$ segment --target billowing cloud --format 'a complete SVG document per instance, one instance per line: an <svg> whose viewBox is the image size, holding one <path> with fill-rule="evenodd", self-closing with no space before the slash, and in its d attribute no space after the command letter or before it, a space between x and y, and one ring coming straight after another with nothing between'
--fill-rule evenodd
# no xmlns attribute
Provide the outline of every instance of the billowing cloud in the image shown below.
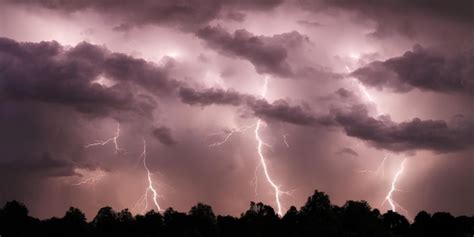
<svg viewBox="0 0 474 237"><path fill-rule="evenodd" d="M348 111L332 111L335 121L340 124L348 136L359 138L378 148L397 152L404 151L421 149L422 150L431 150L437 152L447 152L463 150L468 148L474 145L473 139L474 133L474 124L468 120L462 118L462 116L457 116L450 125L445 120L423 120L416 118L409 121L398 123L392 121L389 116L382 116L375 118L369 116L366 108L362 106L356 106Z"/></svg>
<svg viewBox="0 0 474 237"><path fill-rule="evenodd" d="M377 23L376 31L372 35L379 37L386 37L392 35L396 32L411 37L413 37L424 30L416 26L416 22L422 22L429 18L433 22L439 20L461 24L465 24L467 26L473 22L472 14L473 8L472 2L468 0L452 1L434 0L436 1L412 1L408 0L394 1L381 1L359 0L353 1L335 0L337 1L329 0L316 1L306 0L299 0L300 5L303 9L311 11L321 12L333 10L343 10L357 13L362 18L369 18Z"/></svg>
<svg viewBox="0 0 474 237"><path fill-rule="evenodd" d="M360 155L357 152L350 148L346 147L345 147L343 148L342 148L335 153L340 154L346 154L352 156L356 156L356 157Z"/></svg>
<svg viewBox="0 0 474 237"><path fill-rule="evenodd" d="M55 42L27 43L20 43L7 38L0 38L0 84L1 98L9 100L24 100L59 104L70 107L87 114L104 116L119 111L130 111L143 116L150 116L156 103L152 97L144 93L139 93L133 89L133 85L137 85L150 91L163 95L169 93L176 86L176 82L168 78L166 74L166 69L140 59L117 53L112 53L105 48L87 43L83 43L71 48L66 48Z"/></svg>
<svg viewBox="0 0 474 237"><path fill-rule="evenodd" d="M254 115L270 121L278 121L297 125L314 127L319 125L328 126L341 126L348 136L354 137L366 141L374 147L397 152L415 150L429 150L437 152L447 152L463 150L473 145L474 124L465 119L461 116L457 116L449 126L445 120L423 120L416 118L409 121L398 123L392 121L389 116L384 115L377 118L371 117L366 106L360 104L350 105L349 109L332 108L328 115L315 115L310 108L302 106L293 106L284 100L278 100L270 103L262 99L256 99L251 96L242 94L232 90L209 89L202 91L187 89L180 94L184 103L203 106L215 104L220 105L245 106L251 110ZM344 98L354 95L351 92L341 88L335 93Z"/></svg>
<svg viewBox="0 0 474 237"><path fill-rule="evenodd" d="M156 1L138 0L140 1L129 0L109 1L111 0L99 1L89 0L83 1L23 0L21 1L9 1L16 4L22 4L41 7L68 13L91 10L101 14L110 15L111 18L119 19L123 22L115 28L118 30L127 30L133 27L147 25L160 25L172 27L187 31L193 31L207 25L209 22L222 16L224 12L229 12L235 10L269 10L279 5L284 1L280 0L250 1L247 0L243 1L227 0L223 1L215 0L208 0ZM237 13L232 13L229 18L240 19L243 17Z"/></svg>
<svg viewBox="0 0 474 237"><path fill-rule="evenodd" d="M197 90L192 88L186 87L182 87L179 91L179 95L183 103L194 105L202 105L202 106L214 104L221 104L232 105L237 106L243 104L245 102L245 98L251 99L253 97L249 95L244 95L234 90L226 90L214 88L211 88L203 90Z"/></svg>
<svg viewBox="0 0 474 237"><path fill-rule="evenodd" d="M291 205L300 206L315 188L329 193L335 204L341 205L348 199L366 200L382 211L389 209L390 205L381 205L401 160L408 154L405 170L396 187L409 192L395 194L396 201L411 213L424 209L428 211L451 211L457 214L472 214L472 173L467 167L472 167L473 113L471 108L472 80L471 23L466 8L458 9L466 2L410 1L371 1L199 0L158 1L138 0L63 1L51 0L0 0L0 37L0 57L0 202L16 199L28 205L33 216L44 218L59 216L71 205L79 207L90 219L104 204L138 213L143 209L133 207L146 191L147 179L142 153L146 148L146 163L157 191L160 206L184 210L198 202L210 203L218 214L239 215L252 199L274 205L274 194L259 165L255 125L261 118L260 137L268 146L262 147L271 176L282 191L294 190L291 197L281 195L283 211ZM260 96L264 79L268 81L265 99ZM383 170L385 175L357 172L363 170ZM455 200L450 193L463 193ZM425 46L412 48L416 43Z"/></svg>
<svg viewBox="0 0 474 237"><path fill-rule="evenodd" d="M231 34L221 27L211 27L209 26L198 31L197 36L206 41L210 48L214 48L227 55L245 59L251 62L259 73L268 73L284 77L291 77L293 72L287 60L288 47L294 46L301 43L307 39L296 31L279 35L276 35L272 37L256 36L245 30L238 30Z"/></svg>
<svg viewBox="0 0 474 237"><path fill-rule="evenodd" d="M304 78L308 79L329 78L340 78L340 75L332 72L328 69L315 64L301 65L291 65L289 58L289 53L299 47L303 47L310 42L308 37L296 31L269 36L255 35L244 29L237 30L233 33L229 33L222 26L208 26L195 33L198 37L206 42L209 47L227 56L248 60L255 68L258 73L274 75L283 78Z"/></svg>
<svg viewBox="0 0 474 237"><path fill-rule="evenodd" d="M163 144L168 146L177 144L177 142L173 137L171 131L171 129L167 127L162 126L154 129L153 129L152 133L153 137L154 137Z"/></svg>
<svg viewBox="0 0 474 237"><path fill-rule="evenodd" d="M413 51L409 51L399 57L391 58L385 61L375 61L350 73L366 85L378 88L378 89L387 88L397 92L407 92L415 88L422 90L433 91L447 93L462 93L470 95L474 95L474 66L472 62L474 57L474 50L468 50L457 53L453 55L444 55L440 52L433 50L425 49L420 46L415 46Z"/></svg>

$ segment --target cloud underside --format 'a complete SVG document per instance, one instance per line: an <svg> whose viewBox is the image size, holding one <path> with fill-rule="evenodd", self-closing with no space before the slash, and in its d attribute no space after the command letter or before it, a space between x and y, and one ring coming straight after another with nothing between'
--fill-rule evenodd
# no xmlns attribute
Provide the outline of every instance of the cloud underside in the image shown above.
<svg viewBox="0 0 474 237"><path fill-rule="evenodd" d="M183 102L191 105L206 106L214 104L219 105L244 106L252 111L254 115L270 121L278 121L303 126L312 127L316 126L341 127L348 136L357 138L365 141L377 148L400 152L414 150L431 150L437 152L449 152L463 150L474 145L473 140L474 124L468 121L461 116L456 116L450 124L443 120L422 120L418 118L399 123L394 122L387 116L371 117L366 106L361 104L353 105L348 109L333 108L325 115L316 115L307 108L300 106L293 106L283 100L278 100L272 103L254 97L250 95L240 94L234 90L212 89L199 91L192 89L186 88L180 90L180 97ZM340 89L336 93L342 92L347 90Z"/></svg>

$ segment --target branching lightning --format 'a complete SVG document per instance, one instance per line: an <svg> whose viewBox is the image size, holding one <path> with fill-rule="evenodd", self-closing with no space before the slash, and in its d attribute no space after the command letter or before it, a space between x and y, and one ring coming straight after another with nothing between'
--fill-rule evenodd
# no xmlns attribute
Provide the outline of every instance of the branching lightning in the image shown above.
<svg viewBox="0 0 474 237"><path fill-rule="evenodd" d="M361 92L363 93L367 100L373 103L375 103L375 102L373 98L368 92L365 86L359 81L356 79L354 77L352 82L356 84ZM346 64L345 68L348 73L350 73L350 70L348 66Z"/></svg>
<svg viewBox="0 0 474 237"><path fill-rule="evenodd" d="M88 148L96 146L103 146L111 142L113 142L115 149L115 154L117 154L121 151L124 151L124 149L120 148L117 141L120 136L120 123L117 123L116 131L115 132L114 136L102 141L96 141L98 142L88 144L84 146L84 148Z"/></svg>
<svg viewBox="0 0 474 237"><path fill-rule="evenodd" d="M270 175L268 169L264 155L263 148L265 144L261 138L260 135L260 128L262 123L261 119L258 119L255 128L254 133L255 131L255 137L258 142L257 149L260 161L260 165L263 169L265 177L267 181L271 186L274 190L275 201L277 206L277 211L278 215L282 216L282 208L280 200L280 197L282 193L280 190L279 186L275 184ZM262 91L261 96L263 98L265 98L267 90L268 80L269 79L265 78L264 87Z"/></svg>
<svg viewBox="0 0 474 237"><path fill-rule="evenodd" d="M255 125L250 125L252 126L247 126L240 128L234 128L230 130L225 131L223 135L225 135L224 136L222 140L218 141L215 142L208 145L209 147L213 147L220 146L228 142L232 136L236 133L243 133L254 126ZM221 133L214 133L209 135L212 136L222 135Z"/></svg>
<svg viewBox="0 0 474 237"><path fill-rule="evenodd" d="M385 175L385 163L388 158L389 157L385 156L384 157L381 163L376 170L361 170L357 172L360 173L373 173L377 175L377 176L381 174L382 177L386 176Z"/></svg>
<svg viewBox="0 0 474 237"><path fill-rule="evenodd" d="M147 165L146 158L146 141L147 140L143 139L143 150L141 156L143 160L143 165L146 171L147 175L147 181L148 185L146 189L144 195L138 201L143 200L145 203L143 211L144 212L148 210L148 193L152 191L152 199L157 211L161 212L162 210L157 200L158 196L158 194L155 188L154 187L152 178L152 174L149 169Z"/></svg>
<svg viewBox="0 0 474 237"><path fill-rule="evenodd" d="M385 198L384 203L383 201L382 205L386 202L388 202L390 206L392 211L396 211L396 208L399 207L406 212L408 211L395 201L393 199L393 193L401 190L397 189L397 184L399 180L405 169L405 165L407 160L405 157L402 162L391 183L391 187Z"/></svg>
<svg viewBox="0 0 474 237"><path fill-rule="evenodd" d="M71 184L72 186L91 185L96 183L102 179L105 175L106 174L104 171L100 170L92 170L92 171L84 169L76 168L75 171L77 173L83 178L78 181L74 182Z"/></svg>
<svg viewBox="0 0 474 237"><path fill-rule="evenodd" d="M399 169L393 178L391 182L391 187L384 200L382 203L382 205L386 202L388 202L390 206L392 211L396 211L396 207L398 207L408 213L408 211L396 202L393 198L393 193L397 191L401 191L396 188L397 182L398 182L400 177L403 173L405 168L406 158L403 160ZM354 78L353 82L356 83L359 89L364 95L369 102L376 104L374 99L373 98L368 92L366 88L361 82ZM377 175L381 172L382 172L382 176L384 176L384 168L387 157L385 155L384 159L378 169L374 171L364 170L361 171L361 173L372 172L376 173ZM347 72L350 73L350 68L346 65L345 67Z"/></svg>

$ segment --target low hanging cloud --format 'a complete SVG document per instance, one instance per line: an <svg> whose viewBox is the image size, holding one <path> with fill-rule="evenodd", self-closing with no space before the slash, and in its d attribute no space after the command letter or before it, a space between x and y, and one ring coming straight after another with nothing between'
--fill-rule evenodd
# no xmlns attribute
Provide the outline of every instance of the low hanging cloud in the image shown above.
<svg viewBox="0 0 474 237"><path fill-rule="evenodd" d="M439 24L441 22L453 23L458 25L463 25L469 30L474 20L472 16L473 6L472 1L468 0L448 1L439 0L423 1L400 0L396 1L382 1L360 0L349 1L333 0L323 0L319 1L305 0L298 0L300 6L303 10L315 12L336 11L346 11L356 13L360 19L370 19L376 23L376 30L370 35L380 38L386 38L395 34L399 34L410 37L415 37L428 31L435 31L440 30L438 33L442 34L446 27ZM427 21L431 27L421 27Z"/></svg>
<svg viewBox="0 0 474 237"><path fill-rule="evenodd" d="M173 138L172 134L171 129L167 127L162 126L154 129L153 128L152 134L154 138L155 138L163 144L169 146L177 144L177 141Z"/></svg>
<svg viewBox="0 0 474 237"><path fill-rule="evenodd" d="M6 100L27 101L58 104L75 109L80 112L96 116L107 116L119 111L130 112L143 116L150 117L156 105L155 99L145 93L141 93L133 88L138 86L157 95L167 96L177 86L177 82L169 78L166 68L161 68L154 64L141 59L137 59L123 54L110 52L106 48L86 43L81 43L71 48L66 48L56 42L22 43L6 38L0 38L0 98ZM109 86L101 84L100 80L105 78L114 84Z"/></svg>
<svg viewBox="0 0 474 237"><path fill-rule="evenodd" d="M464 51L448 56L434 50L425 49L418 45L411 51L409 51L399 57L392 58L385 61L376 61L358 69L350 74L357 78L366 85L380 89L387 88L399 93L407 92L415 88L422 90L446 93L461 93L469 95L474 95L474 66L472 62L474 58L474 49Z"/></svg>
<svg viewBox="0 0 474 237"><path fill-rule="evenodd" d="M262 1L240 0L195 0L173 1L123 0L112 0L98 1L94 0L76 1L34 0L22 0L18 1L7 1L14 4L40 7L66 13L70 13L84 11L92 11L108 17L111 19L118 19L122 22L113 28L120 31L146 25L157 25L170 27L185 31L192 32L203 27L213 20L223 17L225 12L229 12L241 10L261 11L266 10L270 10L280 5L284 1L280 0L266 0ZM243 16L237 16L240 20Z"/></svg>
<svg viewBox="0 0 474 237"><path fill-rule="evenodd" d="M328 78L341 78L341 76L324 67L315 64L301 65L291 65L289 57L290 52L309 43L309 38L296 31L269 36L255 35L244 29L237 30L233 33L229 33L222 26L207 26L196 33L197 37L205 41L209 47L227 56L237 58L248 60L254 66L256 71L261 74L268 74L283 78L303 78L307 79Z"/></svg>
<svg viewBox="0 0 474 237"><path fill-rule="evenodd" d="M233 90L211 89L200 91L192 89L181 90L180 96L183 103L194 105L206 106L214 104L219 105L244 106L250 109L254 115L269 121L285 122L290 124L313 127L318 126L341 127L347 136L358 138L377 148L398 152L417 150L429 150L441 153L458 151L468 149L474 145L474 124L461 116L457 116L450 124L443 120L422 120L418 118L399 123L392 121L389 116L371 117L365 105L353 105L348 109L333 108L327 115L315 115L309 108L291 105L284 100L278 100L270 103L262 99L257 99L249 95L241 94ZM337 94L349 95L351 93L344 89L338 89Z"/></svg>
<svg viewBox="0 0 474 237"><path fill-rule="evenodd" d="M421 149L422 150L429 150L437 152L453 152L467 149L474 145L474 123L458 115L449 126L445 120L423 120L416 118L409 121L398 123L392 121L389 116L380 116L376 118L369 116L367 109L363 106L354 106L348 111L341 111L335 110L331 112L333 118L343 129L347 135L353 137L366 141L374 147L398 152Z"/></svg>

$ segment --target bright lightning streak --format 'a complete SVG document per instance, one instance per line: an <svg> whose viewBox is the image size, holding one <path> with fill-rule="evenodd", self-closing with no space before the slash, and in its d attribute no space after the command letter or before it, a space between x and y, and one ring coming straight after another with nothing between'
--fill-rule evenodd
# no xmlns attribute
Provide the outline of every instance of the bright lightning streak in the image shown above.
<svg viewBox="0 0 474 237"><path fill-rule="evenodd" d="M263 169L264 173L265 176L267 181L272 187L274 189L275 201L277 205L277 211L278 215L282 216L282 209L280 200L280 196L282 193L277 185L275 184L270 175L268 169L264 155L263 151L263 147L265 144L261 138L260 135L260 127L262 122L261 119L258 119L256 125L254 132L255 132L255 137L258 142L258 144L257 149L260 160L260 164ZM263 89L261 95L262 98L265 98L267 90L268 80L268 78L265 78L264 88Z"/></svg>
<svg viewBox="0 0 474 237"><path fill-rule="evenodd" d="M228 142L231 137L236 133L243 133L245 132L252 127L254 126L252 125L253 126L248 126L241 128L237 128L229 130L231 131L227 131L223 134L225 135L223 139L221 140L208 145L209 147L213 147L220 146ZM221 135L219 134L211 134L211 136L216 135Z"/></svg>
<svg viewBox="0 0 474 237"><path fill-rule="evenodd" d="M392 180L391 184L391 188L389 192L387 194L384 201L383 200L382 206L386 201L388 202L390 206L392 211L396 211L397 206L408 214L408 211L400 205L395 201L393 199L393 193L397 191L401 191L396 189L396 185L400 177L403 173L405 168L406 158L402 161L400 168L399 169ZM376 104L374 99L373 98L368 92L366 88L361 82L354 78L353 78L359 89L369 101ZM378 169L374 172L378 174L381 169L382 173L382 177L384 174L384 169L383 169L386 159L386 157L385 157ZM345 67L347 72L350 73L350 68L346 65ZM361 171L364 172L371 172L369 171Z"/></svg>
<svg viewBox="0 0 474 237"><path fill-rule="evenodd" d="M287 148L291 148L290 147L288 142L287 139L288 134L283 134L282 137L283 137L283 141Z"/></svg>
<svg viewBox="0 0 474 237"><path fill-rule="evenodd" d="M375 103L374 99L373 98L368 92L366 88L361 82L354 78L353 77L353 82L356 83L359 89L370 102ZM348 66L346 64L345 68L348 73L350 73L350 70Z"/></svg>
<svg viewBox="0 0 474 237"><path fill-rule="evenodd" d="M78 186L88 184L93 184L97 182L102 179L102 177L105 175L100 175L93 177L82 180L76 183L71 184L74 186Z"/></svg>
<svg viewBox="0 0 474 237"><path fill-rule="evenodd" d="M397 191L399 191L396 187L400 177L403 173L405 169L406 157L401 163L399 170L396 173L393 179L391 184L391 188L387 194L385 199L384 202L387 201L389 204L391 208L391 210L395 212L397 206L406 211L404 208L393 200L393 193Z"/></svg>
<svg viewBox="0 0 474 237"><path fill-rule="evenodd" d="M83 147L85 148L89 148L95 146L103 146L113 141L115 149L115 153L118 154L119 151L123 151L125 149L120 148L117 141L120 136L120 123L117 123L116 131L115 132L114 136L107 139L103 141L100 141L93 143L88 144Z"/></svg>
<svg viewBox="0 0 474 237"><path fill-rule="evenodd" d="M384 158L379 166L375 171L373 170L361 170L357 173L374 173L378 176L381 172L382 177L386 176L385 175L385 163L388 158L387 156L384 156Z"/></svg>
<svg viewBox="0 0 474 237"><path fill-rule="evenodd" d="M151 190L153 196L152 197L154 204L158 211L161 212L162 210L157 200L158 195L156 189L153 187L152 174L149 169L146 162L146 141L147 140L143 139L143 151L141 155L142 158L143 156L143 165L147 173L147 176L148 186L145 191L144 197L145 203L145 207L144 211L146 211L148 208L148 204L147 197L148 199L148 194Z"/></svg>
<svg viewBox="0 0 474 237"><path fill-rule="evenodd" d="M76 182L71 184L73 186L78 186L90 184L91 185L96 183L102 179L105 175L105 172L101 170L95 170L91 171L83 169L79 169L79 168L74 170L81 176L84 177L84 178Z"/></svg>

